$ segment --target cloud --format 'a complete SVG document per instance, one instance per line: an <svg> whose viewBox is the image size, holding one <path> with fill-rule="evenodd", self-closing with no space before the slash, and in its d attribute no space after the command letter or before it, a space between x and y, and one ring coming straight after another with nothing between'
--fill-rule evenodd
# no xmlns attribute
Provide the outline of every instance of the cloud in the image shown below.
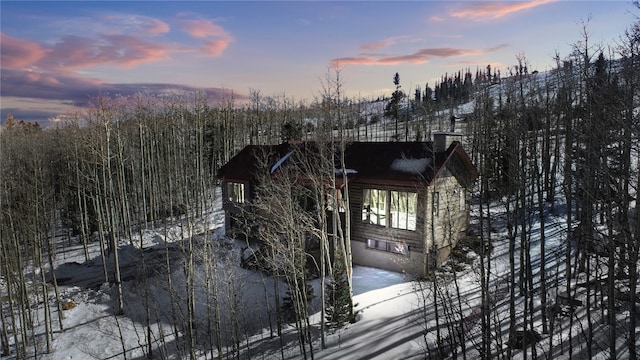
<svg viewBox="0 0 640 360"><path fill-rule="evenodd" d="M166 23L160 20L154 18L138 15L126 14L124 15L110 15L105 17L106 21L109 25L109 33L134 33L150 35L154 36L170 32L170 26Z"/></svg>
<svg viewBox="0 0 640 360"><path fill-rule="evenodd" d="M160 43L146 41L136 37L127 35L103 35L96 38L88 38L68 35L61 38L53 47L48 58L43 61L43 65L48 69L67 73L68 72L100 65L114 65L126 68L130 68L140 64L170 59L170 52L175 49L170 46Z"/></svg>
<svg viewBox="0 0 640 360"><path fill-rule="evenodd" d="M234 39L226 30L210 21L204 20L180 20L188 34L203 41L201 46L172 43L164 35L171 31L169 24L154 18L136 15L111 15L93 20L91 27L88 18L76 18L71 21L60 22L52 26L46 23L54 40L36 41L17 38L0 31L0 64L2 71L1 81L3 109L12 109L16 118L37 117L44 122L49 117L60 113L61 108L83 108L99 94L106 93L110 96L129 96L142 92L156 96L167 96L172 93L203 93L209 98L218 100L230 93L231 89L200 88L171 84L109 84L100 79L86 77L93 67L109 66L127 69L148 63L170 60L175 53L197 52L216 57L221 56ZM45 104L50 110L35 108L35 100ZM242 101L245 97L234 90L234 98ZM30 98L33 102L23 101ZM78 31L78 27L87 30Z"/></svg>
<svg viewBox="0 0 640 360"><path fill-rule="evenodd" d="M0 32L0 62L3 68L22 68L30 66L41 60L49 51L49 50L37 43L12 37Z"/></svg>
<svg viewBox="0 0 640 360"><path fill-rule="evenodd" d="M183 30L193 37L200 39L208 39L204 42L204 46L201 51L209 56L220 57L232 41L236 40L226 30L209 20L196 19L194 20L182 20Z"/></svg>
<svg viewBox="0 0 640 360"><path fill-rule="evenodd" d="M222 54L229 44L228 42L221 40L212 40L210 41L206 41L203 50L203 52L209 55L216 57L221 56Z"/></svg>
<svg viewBox="0 0 640 360"><path fill-rule="evenodd" d="M85 105L89 96L95 93L96 89L103 85L102 81L95 79L88 79L62 75L54 76L47 73L42 73L34 71L23 70L3 69L2 88L2 97L14 97L35 98L47 100L66 100L77 106Z"/></svg>
<svg viewBox="0 0 640 360"><path fill-rule="evenodd" d="M157 20L147 26L147 28L151 34L169 33L170 29L169 25L165 23L158 20Z"/></svg>
<svg viewBox="0 0 640 360"><path fill-rule="evenodd" d="M192 36L198 38L217 37L223 39L231 40L232 36L226 31L221 27L215 24L211 21L207 20L196 19L196 20L182 20L184 31Z"/></svg>
<svg viewBox="0 0 640 360"><path fill-rule="evenodd" d="M0 51L2 69L19 69L32 68L43 73L49 72L68 76L79 70L98 66L111 65L129 69L142 64L171 59L172 52L199 51L210 56L220 57L234 39L229 33L212 22L204 20L183 20L186 30L194 37L205 39L203 47L190 49L184 45L180 45L164 42L160 39L144 37L149 35L156 36L170 31L169 25L159 20L149 17L133 15L114 15L106 17L110 28L101 27L103 32L78 35L62 34L54 43L40 43L12 37L1 32Z"/></svg>
<svg viewBox="0 0 640 360"><path fill-rule="evenodd" d="M175 95L185 96L199 93L204 95L211 101L217 101L230 98L232 93L234 99L238 101L248 100L249 97L229 88L201 88L184 85L140 83L128 84L109 84L97 79L87 79L70 76L53 76L22 70L3 70L2 89L2 105L0 123L7 113L12 113L16 119L41 122L45 126L49 119L70 110L75 110L85 108L99 95L111 98L131 98L139 94L160 98L166 98Z"/></svg>
<svg viewBox="0 0 640 360"><path fill-rule="evenodd" d="M33 42L9 36L3 33L0 38L1 42L0 49L2 70L15 69L30 70L40 73L61 74L69 76L78 70L100 65L113 65L125 68L130 68L140 64L170 59L170 52L179 50L173 46L155 42L146 41L136 37L127 35L101 35L93 38L70 35L63 36L56 42L47 46Z"/></svg>
<svg viewBox="0 0 640 360"><path fill-rule="evenodd" d="M450 12L449 16L457 18L476 20L484 20L497 19L515 13L557 1L558 0L531 0L533 1L519 2L476 2L470 3L469 7L465 9Z"/></svg>
<svg viewBox="0 0 640 360"><path fill-rule="evenodd" d="M492 48L484 49L467 49L447 47L435 48L429 48L421 49L413 53L402 55L366 54L362 54L357 57L345 57L333 59L332 63L339 66L352 65L393 65L402 63L421 64L428 62L431 58L439 58L460 57L472 55L478 55L495 51L506 46L504 44Z"/></svg>
<svg viewBox="0 0 640 360"><path fill-rule="evenodd" d="M397 38L390 38L379 41L366 43L360 46L361 49L366 50L377 50L385 48L390 46L397 42Z"/></svg>
<svg viewBox="0 0 640 360"><path fill-rule="evenodd" d="M184 85L160 83L109 84L97 79L78 78L73 76L63 76L53 77L49 75L19 70L7 70L3 73L2 86L2 97L31 98L65 101L75 106L86 106L90 99L101 93L106 93L119 96L131 96L138 93L146 93L154 96L163 95L174 92L196 92L201 91L212 97L220 96L232 92L239 94L231 89L209 88L201 88ZM235 95L236 99L243 100L244 95Z"/></svg>
<svg viewBox="0 0 640 360"><path fill-rule="evenodd" d="M391 37L378 41L371 42L363 44L359 47L363 50L372 51L378 50L389 47L399 42L411 40L411 36L397 36Z"/></svg>

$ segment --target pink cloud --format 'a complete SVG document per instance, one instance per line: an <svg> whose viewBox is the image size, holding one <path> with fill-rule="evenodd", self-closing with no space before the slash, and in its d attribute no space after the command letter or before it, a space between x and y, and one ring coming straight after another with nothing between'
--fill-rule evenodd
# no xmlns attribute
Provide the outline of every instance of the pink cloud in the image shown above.
<svg viewBox="0 0 640 360"><path fill-rule="evenodd" d="M359 47L363 50L372 51L382 49L393 45L397 43L402 41L406 41L412 39L408 36L397 36L391 37L383 40L366 43Z"/></svg>
<svg viewBox="0 0 640 360"><path fill-rule="evenodd" d="M231 35L221 27L208 20L183 20L184 30L192 36L198 38L214 37L218 37L227 40L231 40L233 39Z"/></svg>
<svg viewBox="0 0 640 360"><path fill-rule="evenodd" d="M340 69L347 65L376 65L376 60L366 56L364 57L346 57L334 59L331 62L332 65Z"/></svg>
<svg viewBox="0 0 640 360"><path fill-rule="evenodd" d="M153 19L150 23L146 25L146 29L152 34L158 34L167 33L171 30L170 29L169 25L164 22L161 21L156 19Z"/></svg>
<svg viewBox="0 0 640 360"><path fill-rule="evenodd" d="M64 36L60 42L56 43L50 57L46 61L49 68L64 71L86 68L98 65L111 64L128 68L144 63L152 62L169 59L169 52L171 48L163 44L148 42L132 36L122 35L106 35L97 39L93 39L74 36Z"/></svg>
<svg viewBox="0 0 640 360"><path fill-rule="evenodd" d="M442 48L430 48L422 49L410 54L392 56L376 54L367 54L357 57L345 57L332 60L332 63L342 66L347 65L393 65L401 63L421 64L426 62L435 57L443 58L476 55L497 49L498 47L489 50L473 49L463 49L457 48L446 47Z"/></svg>
<svg viewBox="0 0 640 360"><path fill-rule="evenodd" d="M2 64L2 68L24 68L35 64L45 56L49 50L36 43L12 37L0 32L0 63Z"/></svg>
<svg viewBox="0 0 640 360"><path fill-rule="evenodd" d="M205 41L204 46L201 50L205 54L216 57L221 56L230 43L235 40L228 32L221 27L208 20L184 20L183 23L185 32L196 38L203 39L210 39Z"/></svg>
<svg viewBox="0 0 640 360"><path fill-rule="evenodd" d="M203 52L209 55L216 57L221 56L224 51L227 47L229 43L227 41L221 40L209 40L211 41L206 41L203 50Z"/></svg>
<svg viewBox="0 0 640 360"><path fill-rule="evenodd" d="M476 20L496 19L518 12L557 1L558 0L531 0L533 1L519 2L472 2L467 9L451 12L448 14L452 17Z"/></svg>
<svg viewBox="0 0 640 360"><path fill-rule="evenodd" d="M56 86L61 85L61 81L54 77L50 75L38 72L30 71L25 73L25 79L32 83L38 83L43 84L49 86Z"/></svg>
<svg viewBox="0 0 640 360"><path fill-rule="evenodd" d="M388 47L396 43L396 40L392 38L388 38L390 39L380 40L382 41L372 42L366 43L360 46L361 49L366 50L377 50Z"/></svg>

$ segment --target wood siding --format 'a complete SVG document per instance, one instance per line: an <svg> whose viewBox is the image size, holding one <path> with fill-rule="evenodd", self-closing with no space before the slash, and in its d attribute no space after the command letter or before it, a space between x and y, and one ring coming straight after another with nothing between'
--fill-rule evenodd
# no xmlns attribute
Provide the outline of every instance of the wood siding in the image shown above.
<svg viewBox="0 0 640 360"><path fill-rule="evenodd" d="M446 175L437 179L429 188L425 216L427 218L426 241L426 245L428 250L432 248L434 241L437 248L436 262L438 266L447 259L448 255L458 242L465 234L467 229L468 223L469 199L468 192L458 181L456 177L449 174L442 174ZM435 193L438 193L439 202L437 214L434 213L434 203L433 199Z"/></svg>
<svg viewBox="0 0 640 360"><path fill-rule="evenodd" d="M425 273L425 217L425 205L427 194L427 190L423 184L412 187L406 187L375 185L355 183L350 183L349 190L352 224L352 231L351 235L353 260L355 264L383 268L395 271L412 273L421 275ZM416 231L392 228L388 225L384 226L366 223L362 221L362 212L363 192L364 188L387 190L415 192L417 197ZM397 254L367 247L367 239L397 242L407 245L409 250L408 254Z"/></svg>

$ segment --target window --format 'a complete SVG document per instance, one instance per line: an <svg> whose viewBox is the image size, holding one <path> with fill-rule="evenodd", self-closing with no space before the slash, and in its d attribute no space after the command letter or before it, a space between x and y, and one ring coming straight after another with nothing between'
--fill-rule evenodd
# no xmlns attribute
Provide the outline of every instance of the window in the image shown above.
<svg viewBox="0 0 640 360"><path fill-rule="evenodd" d="M404 255L408 254L409 250L408 246L400 242L388 241L379 240L367 239L367 248L372 249Z"/></svg>
<svg viewBox="0 0 640 360"><path fill-rule="evenodd" d="M460 200L459 199L460 208L458 209L462 210L465 210L466 208L466 193L464 189L460 189L462 190L459 190L459 194Z"/></svg>
<svg viewBox="0 0 640 360"><path fill-rule="evenodd" d="M439 192L433 192L433 199L432 210L434 218L439 216Z"/></svg>
<svg viewBox="0 0 640 360"><path fill-rule="evenodd" d="M363 189L362 220L367 223L386 226L387 222L386 223L387 214L386 216L387 190L369 189Z"/></svg>
<svg viewBox="0 0 640 360"><path fill-rule="evenodd" d="M396 191L391 191L391 210L390 208L391 216L391 227L396 228L410 230L416 230L417 199L417 193Z"/></svg>
<svg viewBox="0 0 640 360"><path fill-rule="evenodd" d="M245 200L244 183L239 183L229 182L227 185L227 197L228 201L239 204L245 204Z"/></svg>
<svg viewBox="0 0 640 360"><path fill-rule="evenodd" d="M409 230L416 230L417 206L417 193L413 192L372 189L363 189L362 216L362 221L366 223L395 228ZM386 220L391 218L391 221Z"/></svg>

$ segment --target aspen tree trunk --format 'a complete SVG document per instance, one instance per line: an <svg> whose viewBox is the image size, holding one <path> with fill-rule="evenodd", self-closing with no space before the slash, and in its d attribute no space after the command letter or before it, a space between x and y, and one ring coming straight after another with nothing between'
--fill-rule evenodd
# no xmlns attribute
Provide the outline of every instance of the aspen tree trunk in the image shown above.
<svg viewBox="0 0 640 360"><path fill-rule="evenodd" d="M105 202L106 207L105 210L107 214L107 220L109 224L109 237L111 250L113 255L114 271L114 280L116 288L116 315L122 315L124 311L124 307L123 298L119 259L118 242L119 232L116 225L115 204L111 202ZM106 169L103 168L103 180L106 180L104 184L106 187L108 183L108 190L105 188L105 193L107 197L115 196L113 180L113 171L111 167L110 136L111 129L105 123L106 147Z"/></svg>
<svg viewBox="0 0 640 360"><path fill-rule="evenodd" d="M52 282L54 290L56 303L57 304L58 320L59 330L64 331L63 321L64 317L61 301L59 289L53 261L54 255L52 250L55 246L55 240L56 218L55 214L57 210L53 209L51 215L50 231L51 233L47 242L47 246L48 260L50 270L52 278Z"/></svg>

